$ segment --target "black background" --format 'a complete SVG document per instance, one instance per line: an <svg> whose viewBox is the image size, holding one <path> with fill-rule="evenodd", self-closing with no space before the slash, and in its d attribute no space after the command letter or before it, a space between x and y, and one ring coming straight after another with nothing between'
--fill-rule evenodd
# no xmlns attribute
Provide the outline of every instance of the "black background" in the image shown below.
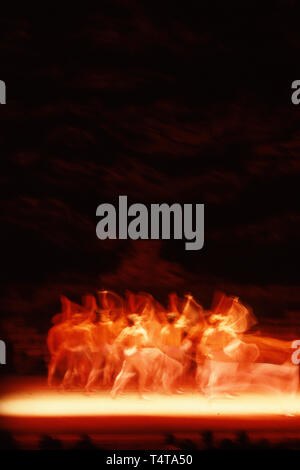
<svg viewBox="0 0 300 470"><path fill-rule="evenodd" d="M165 303L169 292L175 290L181 295L189 291L208 309L215 288L238 295L253 307L258 318L278 316L283 318L287 311L300 311L299 237L300 229L299 198L300 149L299 108L291 103L291 82L299 78L300 45L298 9L294 1L279 1L267 6L253 1L239 5L229 2L163 2L136 1L100 1L97 7L87 4L53 7L42 5L5 9L0 19L0 77L7 84L7 104L0 107L1 192L1 258L1 318L15 322L21 317L27 324L46 331L51 316L59 310L59 294L64 294L78 302L83 294L105 287L121 294L127 289L149 291ZM205 204L205 247L199 251L185 251L183 242L165 241L99 241L96 236L96 207L103 202L116 202L120 194L127 194L130 202L196 202Z"/></svg>

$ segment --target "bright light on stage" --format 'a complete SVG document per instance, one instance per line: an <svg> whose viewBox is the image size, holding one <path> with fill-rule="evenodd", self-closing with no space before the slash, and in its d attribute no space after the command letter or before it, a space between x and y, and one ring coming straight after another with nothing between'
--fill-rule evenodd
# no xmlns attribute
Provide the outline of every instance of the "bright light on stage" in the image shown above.
<svg viewBox="0 0 300 470"><path fill-rule="evenodd" d="M300 398L282 394L277 396L263 395L243 395L236 397L224 397L209 399L197 394L185 394L181 396L167 396L152 394L142 399L138 398L135 394L128 394L114 400L105 394L98 394L86 396L78 392L65 393L51 392L37 392L31 394L25 393L8 395L1 400L0 415L8 417L77 417L124 416L193 417L214 417L243 416L252 417L291 414L295 416L300 415Z"/></svg>

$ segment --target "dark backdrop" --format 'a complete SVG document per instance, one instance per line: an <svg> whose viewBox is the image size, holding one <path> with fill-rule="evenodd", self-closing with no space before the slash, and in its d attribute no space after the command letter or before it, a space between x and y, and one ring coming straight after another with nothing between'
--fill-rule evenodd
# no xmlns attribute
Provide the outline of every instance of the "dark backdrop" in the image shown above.
<svg viewBox="0 0 300 470"><path fill-rule="evenodd" d="M104 287L122 294L126 289L147 290L165 302L169 291L192 292L208 309L215 288L239 295L251 305L259 318L278 316L283 318L287 311L300 311L299 235L300 231L299 198L300 149L299 108L291 103L291 82L300 78L299 63L300 43L298 10L294 1L278 1L267 7L252 1L239 6L229 2L196 2L100 1L97 8L84 4L56 8L43 5L4 11L0 19L0 76L7 84L7 105L0 107L1 197L1 316L12 325L20 321L46 332L52 315L58 311L60 292L79 302L82 294ZM196 202L205 204L205 246L200 252L185 251L183 242L119 241L102 242L96 238L96 207L103 202L116 202L119 194L127 194L131 202Z"/></svg>

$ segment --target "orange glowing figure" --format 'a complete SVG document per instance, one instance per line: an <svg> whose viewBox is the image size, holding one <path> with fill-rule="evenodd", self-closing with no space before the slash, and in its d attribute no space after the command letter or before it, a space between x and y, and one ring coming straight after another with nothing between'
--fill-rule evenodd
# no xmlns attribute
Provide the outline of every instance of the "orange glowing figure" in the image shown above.
<svg viewBox="0 0 300 470"><path fill-rule="evenodd" d="M50 386L59 381L64 389L84 388L88 392L101 388L110 388L112 397L116 397L136 381L139 393L142 397L146 391L156 391L168 394L192 389L210 397L222 394L229 396L243 392L268 391L293 394L298 390L298 368L288 360L291 349L291 342L263 336L252 331L257 322L251 308L245 305L236 297L217 292L214 297L211 310L207 312L189 293L183 300L173 293L169 295L169 306L166 310L149 294L127 292L125 299L110 291L100 291L98 295L98 304L94 296L84 296L82 307L61 296L62 312L53 318L54 325L49 331L47 342L50 354L48 381Z"/></svg>

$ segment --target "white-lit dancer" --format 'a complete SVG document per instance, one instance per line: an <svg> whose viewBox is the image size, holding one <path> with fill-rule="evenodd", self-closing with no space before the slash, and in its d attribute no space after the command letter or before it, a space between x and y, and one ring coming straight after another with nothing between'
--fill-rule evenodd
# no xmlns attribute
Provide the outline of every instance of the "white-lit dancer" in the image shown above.
<svg viewBox="0 0 300 470"><path fill-rule="evenodd" d="M245 379L249 364L251 364L256 361L259 355L259 350L256 344L246 343L240 338L241 334L248 329L249 325L254 323L254 316L247 308L239 302L238 298L235 297L230 299L229 307L224 314L213 314L209 319L210 326L204 332L198 348L198 356L197 358L199 363L196 376L196 382L201 391L211 396L226 392L233 393L240 391L247 387L248 383ZM201 355L206 358L203 364L201 364Z"/></svg>
<svg viewBox="0 0 300 470"><path fill-rule="evenodd" d="M140 396L142 396L144 391L147 376L144 362L141 358L139 352L141 348L147 346L149 340L145 329L140 325L141 318L135 314L128 315L128 327L124 328L116 340L114 345L114 349L117 355L123 354L123 362L121 370L115 380L111 391L111 395L113 398L124 391L125 388L130 379L136 375L138 376L138 391Z"/></svg>

